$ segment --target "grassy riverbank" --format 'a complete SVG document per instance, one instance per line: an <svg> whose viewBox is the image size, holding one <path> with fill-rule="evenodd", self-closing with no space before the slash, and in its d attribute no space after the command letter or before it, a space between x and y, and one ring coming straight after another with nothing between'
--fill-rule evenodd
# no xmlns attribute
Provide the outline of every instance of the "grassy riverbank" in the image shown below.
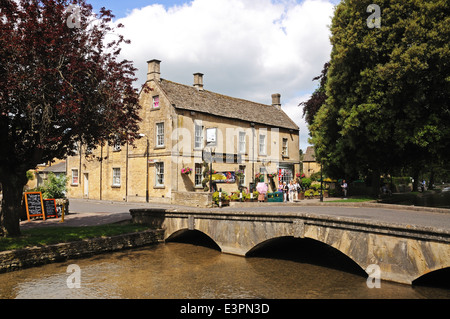
<svg viewBox="0 0 450 319"><path fill-rule="evenodd" d="M147 230L149 226L134 224L111 224L107 225L80 227L46 227L24 230L22 232L22 236L15 238L0 238L0 251L15 250L30 247L40 246L84 240L84 239L106 237L129 233L132 233Z"/></svg>
<svg viewBox="0 0 450 319"><path fill-rule="evenodd" d="M331 200L327 200L327 202L346 202L353 203L364 202L368 202L376 200L375 198L367 197L350 197L346 199Z"/></svg>

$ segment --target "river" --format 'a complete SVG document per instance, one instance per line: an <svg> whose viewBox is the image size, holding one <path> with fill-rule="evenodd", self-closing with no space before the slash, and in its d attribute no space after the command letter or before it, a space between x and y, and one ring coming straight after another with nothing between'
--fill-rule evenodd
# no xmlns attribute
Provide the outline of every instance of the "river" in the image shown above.
<svg viewBox="0 0 450 319"><path fill-rule="evenodd" d="M373 299L450 298L450 289L421 286L411 286L381 281L381 288L368 288L364 274L350 263L340 260L341 256L316 247L312 251L321 252L305 256L295 253L305 248L301 244L293 242L287 243L282 241L269 249L263 250L250 257L242 257L225 254L209 247L180 242L170 242L153 246L105 254L6 273L0 274L0 298L7 299L20 298L71 299L194 299L320 299L324 298L341 299ZM75 273L67 272L70 264L76 264L79 268L79 277L80 288L68 288L67 279ZM341 266L334 267L333 260Z"/></svg>

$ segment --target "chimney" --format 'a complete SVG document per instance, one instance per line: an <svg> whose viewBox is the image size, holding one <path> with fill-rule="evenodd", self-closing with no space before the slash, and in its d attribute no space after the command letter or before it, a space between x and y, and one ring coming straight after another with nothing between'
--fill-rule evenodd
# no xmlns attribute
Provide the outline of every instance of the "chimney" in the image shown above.
<svg viewBox="0 0 450 319"><path fill-rule="evenodd" d="M194 76L194 87L195 87L200 91L204 90L203 89L203 74L201 73L195 73Z"/></svg>
<svg viewBox="0 0 450 319"><path fill-rule="evenodd" d="M280 103L281 95L278 93L274 94L272 94L272 106L274 106L278 109L280 110L281 108L281 101Z"/></svg>
<svg viewBox="0 0 450 319"><path fill-rule="evenodd" d="M146 62L148 63L148 68L147 81L153 80L158 81L160 80L160 63L161 61L154 59Z"/></svg>

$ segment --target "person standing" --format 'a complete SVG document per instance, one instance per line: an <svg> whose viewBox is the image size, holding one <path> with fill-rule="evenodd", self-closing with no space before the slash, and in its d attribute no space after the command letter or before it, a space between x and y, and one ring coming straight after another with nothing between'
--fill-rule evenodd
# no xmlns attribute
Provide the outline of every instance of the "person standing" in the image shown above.
<svg viewBox="0 0 450 319"><path fill-rule="evenodd" d="M347 198L347 194L348 186L345 180L343 180L343 182L341 186L344 194L344 198Z"/></svg>
<svg viewBox="0 0 450 319"><path fill-rule="evenodd" d="M283 194L284 202L287 202L287 197L289 192L289 188L287 184L285 183L287 182L283 182Z"/></svg>
<svg viewBox="0 0 450 319"><path fill-rule="evenodd" d="M294 193L294 189L295 191L297 190L295 189L294 188L294 184L292 180L291 180L289 184L289 202L293 202Z"/></svg>
<svg viewBox="0 0 450 319"><path fill-rule="evenodd" d="M293 194L294 198L292 199L297 200L298 200L298 193L300 190L300 186L297 181L297 179L293 184Z"/></svg>

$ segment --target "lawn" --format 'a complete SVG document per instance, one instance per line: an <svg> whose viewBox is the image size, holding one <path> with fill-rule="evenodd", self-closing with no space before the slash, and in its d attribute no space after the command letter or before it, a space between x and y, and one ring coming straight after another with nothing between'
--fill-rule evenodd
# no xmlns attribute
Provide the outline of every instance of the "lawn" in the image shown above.
<svg viewBox="0 0 450 319"><path fill-rule="evenodd" d="M366 197L363 197L359 198L347 198L347 199L331 200L326 202L348 202L352 203L365 202L373 201L376 199L372 198Z"/></svg>
<svg viewBox="0 0 450 319"><path fill-rule="evenodd" d="M79 241L84 239L105 237L148 230L148 226L135 224L110 224L108 225L82 227L45 227L26 230L23 230L21 236L17 238L0 238L0 251L13 250L36 246L43 246L53 244L75 241Z"/></svg>

